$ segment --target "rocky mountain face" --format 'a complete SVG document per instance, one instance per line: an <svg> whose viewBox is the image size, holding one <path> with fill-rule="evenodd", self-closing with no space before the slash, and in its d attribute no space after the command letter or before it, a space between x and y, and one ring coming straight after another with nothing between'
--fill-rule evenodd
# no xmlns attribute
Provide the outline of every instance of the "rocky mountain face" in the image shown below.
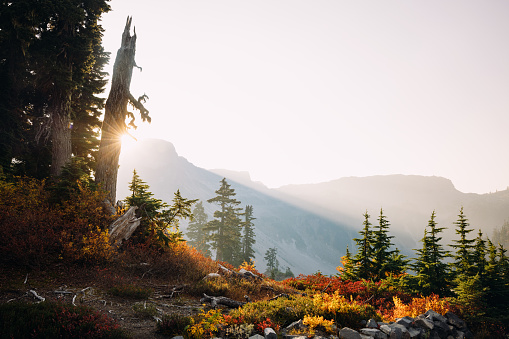
<svg viewBox="0 0 509 339"><path fill-rule="evenodd" d="M444 235L444 245L455 239L454 223L462 205L471 225L475 229L481 228L486 235L491 236L493 228L502 226L505 219L509 219L509 190L488 194L467 194L457 191L450 180L438 177L409 176L399 175L345 178L318 184L284 186L278 189L269 189L260 183L251 181L249 173L224 170L205 170L194 165L178 154L170 142L152 139L138 142L136 146L122 151L119 171L117 196L120 200L128 195L128 186L134 167L143 180L147 182L156 197L170 203L174 192L179 188L183 197L202 200L210 221L217 206L205 202L214 196L221 179L225 176L237 194L236 198L242 202L241 206L252 205L254 210L256 239L256 267L261 271L265 270L264 254L268 248L277 247L281 269L288 267L295 273L311 274L319 270L326 274L334 274L347 247L355 251L353 239L362 227L363 213L367 210L371 217L371 223L376 224L381 207L391 224L391 234L395 235L394 242L405 255L414 256L412 249L421 247L420 240L431 214L435 209L439 226L448 228ZM184 224L181 230L186 231Z"/></svg>

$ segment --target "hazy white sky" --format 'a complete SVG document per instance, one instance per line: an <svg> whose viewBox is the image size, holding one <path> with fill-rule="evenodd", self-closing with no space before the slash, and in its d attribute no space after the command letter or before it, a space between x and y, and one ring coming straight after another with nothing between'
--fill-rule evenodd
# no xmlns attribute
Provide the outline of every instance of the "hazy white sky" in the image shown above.
<svg viewBox="0 0 509 339"><path fill-rule="evenodd" d="M207 169L220 168L249 171L252 178L273 187L294 183L322 182L342 177L393 174L437 175L451 179L456 187L463 192L485 193L509 187L509 132L509 2L505 0L475 1L462 0L390 1L255 0L203 1L112 0L112 11L104 16L104 43L113 64L127 16L132 15L138 37L136 59L143 72L134 71L131 91L135 97L145 93L150 97L146 105L153 119L150 125L141 123L136 137L154 137L168 140L174 144L178 153L196 165Z"/></svg>

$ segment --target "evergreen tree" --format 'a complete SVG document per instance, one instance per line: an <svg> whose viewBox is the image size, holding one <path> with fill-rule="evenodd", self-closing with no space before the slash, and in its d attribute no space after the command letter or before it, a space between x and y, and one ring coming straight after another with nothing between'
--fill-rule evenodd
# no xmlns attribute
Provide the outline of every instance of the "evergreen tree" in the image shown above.
<svg viewBox="0 0 509 339"><path fill-rule="evenodd" d="M124 199L128 207L137 206L141 212L140 214L142 218L140 225L132 237L135 242L146 242L150 237L160 244L166 246L176 242L183 241L182 234L179 229L179 221L182 219L193 219L191 210L192 206L197 200L191 200L182 197L178 189L174 194L174 198L171 205L166 204L161 200L153 197L153 193L149 191L149 186L139 176L135 170L133 170L133 177L129 185L130 195Z"/></svg>
<svg viewBox="0 0 509 339"><path fill-rule="evenodd" d="M372 262L373 266L372 270L374 279L378 280L382 279L386 277L388 273L391 273L389 265L391 261L391 257L394 251L390 249L392 245L391 239L395 236L390 236L388 235L390 223L383 214L383 209L380 210L380 215L378 219L379 223L373 232L373 245L372 250L373 256L373 260Z"/></svg>
<svg viewBox="0 0 509 339"><path fill-rule="evenodd" d="M267 266L267 271L270 275L272 279L275 279L275 277L279 269L279 262L277 258L277 248L269 248L266 252L264 258L266 260Z"/></svg>
<svg viewBox="0 0 509 339"><path fill-rule="evenodd" d="M362 279L368 279L372 276L373 262L373 247L374 239L373 232L371 228L372 225L369 220L370 216L367 211L363 214L364 218L363 226L365 227L359 232L361 237L352 239L357 243L357 253L353 259L352 259L354 267L353 272L357 278Z"/></svg>
<svg viewBox="0 0 509 339"><path fill-rule="evenodd" d="M241 256L242 262L246 262L248 263L254 258L255 254L253 247L254 243L256 242L255 237L254 226L253 222L256 218L253 217L253 208L251 205L247 205L243 214L244 218L244 222L242 224L243 229L242 242Z"/></svg>
<svg viewBox="0 0 509 339"><path fill-rule="evenodd" d="M132 179L128 187L131 194L127 197L124 200L128 207L133 206L137 206L141 211L143 216L145 216L151 219L155 217L159 212L163 208L168 206L160 200L153 197L153 193L149 191L149 185L141 179L134 168Z"/></svg>
<svg viewBox="0 0 509 339"><path fill-rule="evenodd" d="M204 229L207 223L208 217L204 209L202 202L200 200L195 206L193 210L194 220L190 222L188 228L187 235L189 239L188 244L194 247L204 255L204 256L211 257L210 246L208 243L208 234Z"/></svg>
<svg viewBox="0 0 509 339"><path fill-rule="evenodd" d="M337 269L340 273L340 277L344 280L356 280L358 277L355 271L355 265L354 260L350 251L349 250L348 245L346 249L346 255L341 258L342 266L344 267L337 267Z"/></svg>
<svg viewBox="0 0 509 339"><path fill-rule="evenodd" d="M416 271L418 283L423 294L427 295L434 293L441 295L447 294L448 290L448 273L447 264L442 261L449 256L448 252L444 250L442 245L438 242L443 238L438 236L445 228L437 227L437 224L435 220L435 212L434 210L428 223L428 229L424 229L424 237L420 240L423 244L423 248L419 250L416 250L418 257L412 268Z"/></svg>
<svg viewBox="0 0 509 339"><path fill-rule="evenodd" d="M486 246L486 242L483 238L482 230L479 230L478 235L475 241L473 249L473 273L479 275L484 286L485 271L487 266L486 253L487 251Z"/></svg>
<svg viewBox="0 0 509 339"><path fill-rule="evenodd" d="M451 245L456 251L454 255L454 262L451 264L452 266L455 278L471 276L473 271L473 253L472 255L474 239L467 239L468 234L474 230L468 228L469 225L463 211L463 207L461 207L458 219L454 224L456 225L456 234L459 235L459 239L452 241L456 244Z"/></svg>
<svg viewBox="0 0 509 339"><path fill-rule="evenodd" d="M206 201L208 202L218 204L221 209L214 211L214 220L209 221L205 229L210 235L211 247L216 250L216 261L227 261L233 264L233 259L240 260L240 245L241 231L240 233L241 222L238 216L239 212L237 206L241 203L234 198L236 194L234 189L228 183L224 177L220 182L221 184L219 189L215 191L217 196Z"/></svg>

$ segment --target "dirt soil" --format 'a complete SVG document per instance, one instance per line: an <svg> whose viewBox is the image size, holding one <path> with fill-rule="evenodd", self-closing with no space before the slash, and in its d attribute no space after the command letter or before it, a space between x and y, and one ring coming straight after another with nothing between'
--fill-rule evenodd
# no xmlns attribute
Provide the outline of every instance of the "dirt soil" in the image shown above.
<svg viewBox="0 0 509 339"><path fill-rule="evenodd" d="M57 267L53 271L34 271L27 273L17 270L3 268L0 277L0 303L17 301L32 302L40 302L29 290L35 291L37 295L47 300L60 301L71 304L89 306L104 313L117 320L119 324L131 338L168 338L156 332L156 319L152 317L145 317L138 314L133 310L133 304L149 305L155 305L157 312L156 317L161 318L163 314L170 314L177 313L183 315L191 315L199 313L204 307L197 298L186 295L186 285L178 285L178 277L172 281L163 281L146 278L136 284L153 290L151 297L146 300L140 300L116 297L107 292L108 290L103 281L99 280L96 272L85 269L72 271L62 267ZM172 294L174 286L181 290Z"/></svg>

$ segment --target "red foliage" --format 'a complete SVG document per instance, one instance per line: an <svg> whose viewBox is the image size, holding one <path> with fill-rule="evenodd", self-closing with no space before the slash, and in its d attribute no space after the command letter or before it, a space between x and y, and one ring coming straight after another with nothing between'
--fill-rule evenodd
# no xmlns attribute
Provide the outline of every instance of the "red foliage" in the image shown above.
<svg viewBox="0 0 509 339"><path fill-rule="evenodd" d="M315 292L332 293L338 290L340 294L351 298L360 304L365 303L373 305L382 315L394 307L393 297L397 297L401 300L408 302L411 297L408 293L403 292L383 281L374 282L369 280L362 280L358 281L344 280L340 277L329 277L325 276L320 273L306 276L302 274L295 278L290 278L283 281L283 284L301 290L311 290Z"/></svg>
<svg viewBox="0 0 509 339"><path fill-rule="evenodd" d="M265 328L271 328L275 330L275 331L279 331L280 327L281 326L273 322L270 318L266 318L264 321L257 323L255 323L255 329L260 333L264 333Z"/></svg>

